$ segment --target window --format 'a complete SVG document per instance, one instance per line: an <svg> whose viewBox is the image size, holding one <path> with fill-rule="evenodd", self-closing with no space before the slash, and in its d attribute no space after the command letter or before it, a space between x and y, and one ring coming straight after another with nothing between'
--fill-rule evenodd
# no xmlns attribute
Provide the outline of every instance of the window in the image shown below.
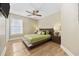
<svg viewBox="0 0 79 59"><path fill-rule="evenodd" d="M23 32L23 20L11 20L11 26L10 24L11 28L10 26L11 29L11 33L10 31L11 35L16 34L22 34Z"/></svg>

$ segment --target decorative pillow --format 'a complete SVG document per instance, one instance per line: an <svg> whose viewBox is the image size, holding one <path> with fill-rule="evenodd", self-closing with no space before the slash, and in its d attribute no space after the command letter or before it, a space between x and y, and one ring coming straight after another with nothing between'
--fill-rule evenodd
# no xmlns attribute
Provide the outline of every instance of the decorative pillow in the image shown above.
<svg viewBox="0 0 79 59"><path fill-rule="evenodd" d="M40 32L42 33L40 34L45 35L45 32L43 31Z"/></svg>
<svg viewBox="0 0 79 59"><path fill-rule="evenodd" d="M49 31L46 31L46 35L49 34Z"/></svg>
<svg viewBox="0 0 79 59"><path fill-rule="evenodd" d="M38 31L37 34L46 35L46 31Z"/></svg>
<svg viewBox="0 0 79 59"><path fill-rule="evenodd" d="M41 34L41 31L38 31L37 34Z"/></svg>
<svg viewBox="0 0 79 59"><path fill-rule="evenodd" d="M38 33L38 30L37 30L33 33L36 34Z"/></svg>

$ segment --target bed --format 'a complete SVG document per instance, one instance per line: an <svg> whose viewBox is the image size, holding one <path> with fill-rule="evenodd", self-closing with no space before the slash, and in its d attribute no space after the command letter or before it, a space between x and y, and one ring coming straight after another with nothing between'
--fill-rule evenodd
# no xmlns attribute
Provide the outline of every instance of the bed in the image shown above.
<svg viewBox="0 0 79 59"><path fill-rule="evenodd" d="M40 29L40 31L45 32L45 34L32 34L24 35L23 39L22 37L23 40L22 40L27 47L33 47L37 45L45 42L51 40L53 36L53 32L54 32L52 28L50 29ZM50 33L46 34L46 30L48 32Z"/></svg>

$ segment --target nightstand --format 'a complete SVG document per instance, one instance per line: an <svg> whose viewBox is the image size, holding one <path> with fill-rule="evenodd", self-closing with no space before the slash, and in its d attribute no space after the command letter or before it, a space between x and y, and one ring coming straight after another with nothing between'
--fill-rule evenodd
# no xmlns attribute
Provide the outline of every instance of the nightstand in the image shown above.
<svg viewBox="0 0 79 59"><path fill-rule="evenodd" d="M60 37L59 32L55 32L54 35L54 39L52 41L58 44L61 44L61 35Z"/></svg>

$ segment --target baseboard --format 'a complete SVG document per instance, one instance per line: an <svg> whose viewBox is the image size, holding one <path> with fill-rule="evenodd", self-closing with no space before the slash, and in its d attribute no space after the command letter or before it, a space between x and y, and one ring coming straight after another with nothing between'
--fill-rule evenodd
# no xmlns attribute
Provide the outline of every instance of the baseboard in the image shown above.
<svg viewBox="0 0 79 59"><path fill-rule="evenodd" d="M3 51L1 55L2 56L4 56L6 51L6 46L3 50Z"/></svg>
<svg viewBox="0 0 79 59"><path fill-rule="evenodd" d="M61 48L70 56L74 56L74 54L70 52L67 48L62 45L61 44Z"/></svg>

